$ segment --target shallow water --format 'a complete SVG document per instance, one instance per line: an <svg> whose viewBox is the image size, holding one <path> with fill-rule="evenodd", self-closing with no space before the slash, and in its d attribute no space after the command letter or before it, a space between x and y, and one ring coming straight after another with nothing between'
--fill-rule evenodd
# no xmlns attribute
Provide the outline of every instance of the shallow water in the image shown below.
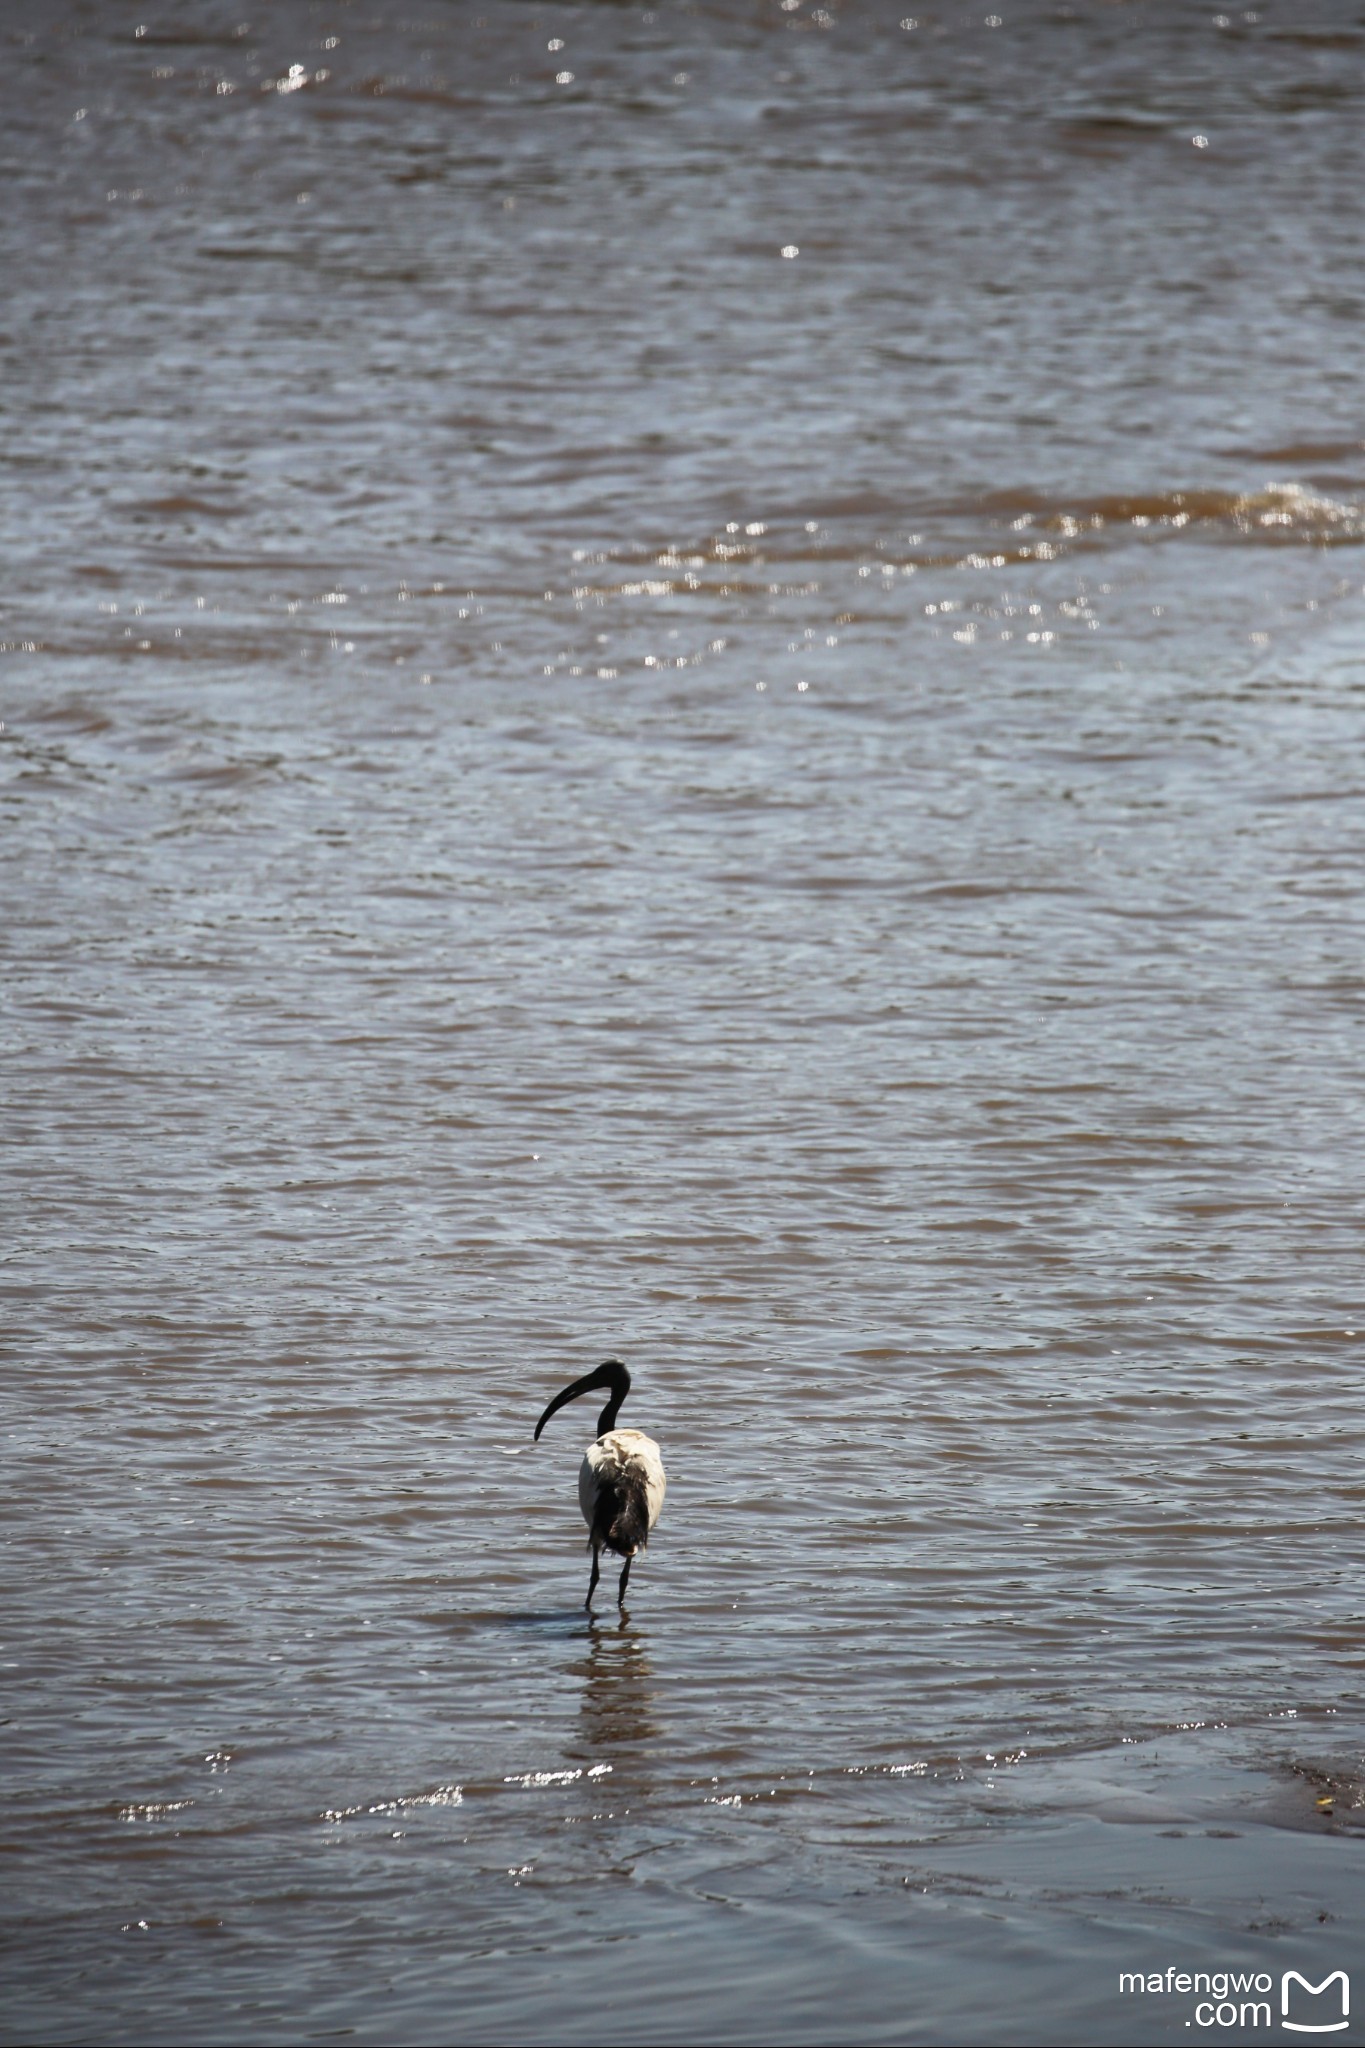
<svg viewBox="0 0 1365 2048"><path fill-rule="evenodd" d="M874 7L352 6L7 9L0 620L7 1527L4 2019L16 2040L596 2040L606 2014L700 2041L1141 2041L1185 2034L1189 2001L1119 1998L1120 1969L1351 1969L1365 1868L1361 1498L1365 464L1358 361L1365 32L1354 9L1024 8L902 17ZM574 1481L592 1405L529 1435L548 1396L612 1351L637 1375L624 1420L661 1438L670 1498L628 1603L590 1618Z"/></svg>

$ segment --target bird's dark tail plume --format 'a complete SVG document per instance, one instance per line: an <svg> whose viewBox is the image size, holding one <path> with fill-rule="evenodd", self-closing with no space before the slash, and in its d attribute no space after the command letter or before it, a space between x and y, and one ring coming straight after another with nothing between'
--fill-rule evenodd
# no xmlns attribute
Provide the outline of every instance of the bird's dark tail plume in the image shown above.
<svg viewBox="0 0 1365 2048"><path fill-rule="evenodd" d="M646 1482L643 1473L628 1470L602 1479L594 1511L589 1541L594 1550L604 1546L619 1555L629 1558L647 1546L649 1535L649 1506Z"/></svg>

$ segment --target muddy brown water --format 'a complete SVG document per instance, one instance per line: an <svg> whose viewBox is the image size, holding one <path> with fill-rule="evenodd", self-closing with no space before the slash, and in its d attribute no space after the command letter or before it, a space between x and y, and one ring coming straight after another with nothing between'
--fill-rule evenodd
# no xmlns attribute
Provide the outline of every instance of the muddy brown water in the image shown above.
<svg viewBox="0 0 1365 2048"><path fill-rule="evenodd" d="M16 5L3 13L0 732L6 1518L3 2032L43 2041L560 2040L1128 2042L1188 2038L1189 1999L1117 1992L1120 1970L1350 1971L1362 1897L1362 1125L1365 1121L1365 423L1359 382L1365 32L1358 9L843 5L87 5ZM623 1418L662 1441L670 1497L628 1605L588 1617L574 1478L591 1412L530 1431L549 1394L611 1352L637 1375Z"/></svg>

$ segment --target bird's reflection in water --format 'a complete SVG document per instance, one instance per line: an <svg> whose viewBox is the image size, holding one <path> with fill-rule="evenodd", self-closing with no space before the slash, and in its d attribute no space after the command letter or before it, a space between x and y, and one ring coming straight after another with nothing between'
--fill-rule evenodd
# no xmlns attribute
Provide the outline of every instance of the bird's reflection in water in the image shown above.
<svg viewBox="0 0 1365 2048"><path fill-rule="evenodd" d="M642 1751L663 1733L653 1714L653 1677L644 1635L623 1610L609 1622L588 1616L586 1653L569 1666L571 1675L582 1680L580 1719L584 1751L590 1751L594 1761L611 1762L625 1755L637 1761Z"/></svg>

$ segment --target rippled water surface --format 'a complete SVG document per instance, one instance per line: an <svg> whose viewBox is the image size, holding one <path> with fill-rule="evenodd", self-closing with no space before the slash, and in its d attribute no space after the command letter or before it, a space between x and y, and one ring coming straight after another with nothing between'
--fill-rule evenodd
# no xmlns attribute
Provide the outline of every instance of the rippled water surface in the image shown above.
<svg viewBox="0 0 1365 2048"><path fill-rule="evenodd" d="M1365 431L1360 374L1365 27L1357 7L1009 6L577 4L15 5L2 12L0 591L5 1498L3 2019L7 2039L488 2041L1117 2042L1188 2038L1189 2003L1117 1995L1120 1969L1330 1970L1362 1963L1362 1138L1365 1134ZM529 1434L549 1395L613 1351L636 1373L624 1418L662 1440L669 1504L628 1600L589 1617L575 1478L592 1404Z"/></svg>

